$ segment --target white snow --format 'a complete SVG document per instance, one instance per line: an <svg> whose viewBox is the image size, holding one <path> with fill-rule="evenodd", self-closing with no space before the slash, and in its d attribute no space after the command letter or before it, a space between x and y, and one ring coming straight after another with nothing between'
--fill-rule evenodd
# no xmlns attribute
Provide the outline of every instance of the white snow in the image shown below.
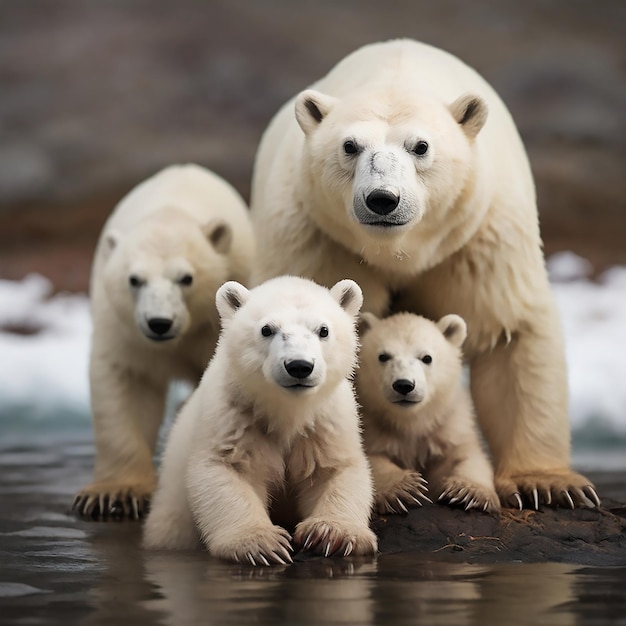
<svg viewBox="0 0 626 626"><path fill-rule="evenodd" d="M18 413L25 419L62 420L65 413L84 416L85 425L89 425L88 357L91 327L87 295L52 294L53 286L43 276L31 275L19 282L0 281L0 422ZM548 266L565 332L571 402L571 421L573 432L583 437L600 432L608 439L626 437L626 267L614 267L595 280L590 279L593 269L589 262L568 251L549 258ZM6 330L13 326L41 328L41 332L33 334L16 334Z"/></svg>
<svg viewBox="0 0 626 626"><path fill-rule="evenodd" d="M25 408L31 411L34 417L44 418L51 413L51 408L83 413L89 420L88 357L91 327L88 298L84 295L51 294L53 286L47 279L39 275L29 275L20 282L0 280L0 415L4 415L3 407L8 406L13 411L18 408ZM15 326L42 330L34 334L19 334L3 331Z"/></svg>

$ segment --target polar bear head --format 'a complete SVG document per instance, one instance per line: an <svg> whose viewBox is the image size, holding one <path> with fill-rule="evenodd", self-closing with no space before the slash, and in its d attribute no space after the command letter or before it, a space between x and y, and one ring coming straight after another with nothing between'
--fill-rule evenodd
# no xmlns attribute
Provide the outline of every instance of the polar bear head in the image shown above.
<svg viewBox="0 0 626 626"><path fill-rule="evenodd" d="M447 315L435 323L423 317L408 313L400 313L381 320L370 313L363 313L359 326L361 334L360 368L357 374L356 383L359 400L366 411L398 420L404 420L415 416L447 394L454 393L461 379L462 365L461 346L467 334L466 324L462 318L453 314Z"/></svg>
<svg viewBox="0 0 626 626"><path fill-rule="evenodd" d="M291 276L280 276L249 290L235 281L226 282L216 293L216 303L222 322L222 331L217 349L225 352L230 368L250 396L267 406L275 398L314 395L318 396L352 375L356 363L357 339L355 322L362 303L362 291L353 280L341 280L329 290L309 280Z"/></svg>
<svg viewBox="0 0 626 626"><path fill-rule="evenodd" d="M214 295L219 286L229 277L229 264L228 253L231 246L232 233L230 225L218 217L201 226L182 212L166 211L161 215L150 216L139 222L127 232L108 231L102 241L104 262L103 274L106 293L122 325L131 319L143 337L153 342L171 341L181 337L191 329L210 322L214 308Z"/></svg>
<svg viewBox="0 0 626 626"><path fill-rule="evenodd" d="M310 89L300 92L295 101L295 117L304 133L304 161L308 177L321 197L312 217L319 223L325 224L340 236L343 231L353 232L355 224L359 226L360 240L400 237L432 213L441 214L453 205L467 183L470 170L473 166L472 146L487 117L487 105L478 95L462 95L452 103L445 103L431 95L413 91L405 86L385 85L360 91L347 97L338 98Z"/></svg>

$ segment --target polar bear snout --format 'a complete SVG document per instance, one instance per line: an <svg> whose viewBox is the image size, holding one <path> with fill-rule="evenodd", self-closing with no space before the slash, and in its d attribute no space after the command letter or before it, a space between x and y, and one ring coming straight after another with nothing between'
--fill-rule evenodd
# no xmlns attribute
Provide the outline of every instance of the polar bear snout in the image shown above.
<svg viewBox="0 0 626 626"><path fill-rule="evenodd" d="M405 396L414 390L415 386L414 382L407 379L396 379L392 384L392 388L398 393Z"/></svg>
<svg viewBox="0 0 626 626"><path fill-rule="evenodd" d="M163 317L152 317L147 320L148 327L153 334L152 338L159 339L166 339L171 337L171 335L168 337L164 337L172 327L173 321L172 319Z"/></svg>
<svg viewBox="0 0 626 626"><path fill-rule="evenodd" d="M398 195L388 190L382 189L375 189L366 196L365 200L366 206L373 212L379 215L387 215L397 208L400 200Z"/></svg>
<svg viewBox="0 0 626 626"><path fill-rule="evenodd" d="M387 395L389 400L395 405L408 407L417 405L423 401L425 397L425 394L423 389L416 385L415 381L404 378L398 378L392 382L391 387Z"/></svg>
<svg viewBox="0 0 626 626"><path fill-rule="evenodd" d="M314 363L310 361L302 359L296 359L284 362L284 367L288 374L294 378L301 380L306 379L313 371L314 367Z"/></svg>
<svg viewBox="0 0 626 626"><path fill-rule="evenodd" d="M324 377L323 368L317 368L315 359L298 357L300 358L288 358L283 361L281 371L276 378L276 382L289 391L301 391L314 388L323 382Z"/></svg>

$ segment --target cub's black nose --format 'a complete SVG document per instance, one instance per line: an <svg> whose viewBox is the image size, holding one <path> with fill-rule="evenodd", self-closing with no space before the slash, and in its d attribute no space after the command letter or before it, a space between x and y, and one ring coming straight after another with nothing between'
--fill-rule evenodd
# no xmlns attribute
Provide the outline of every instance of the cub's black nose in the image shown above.
<svg viewBox="0 0 626 626"><path fill-rule="evenodd" d="M393 382L392 386L395 391L403 395L406 395L411 392L415 388L415 384L413 382L406 379L398 379Z"/></svg>
<svg viewBox="0 0 626 626"><path fill-rule="evenodd" d="M390 213L398 206L399 200L399 196L387 190L378 189L371 192L366 198L366 205L370 210L379 215L386 215Z"/></svg>
<svg viewBox="0 0 626 626"><path fill-rule="evenodd" d="M168 318L154 317L148 320L148 326L152 332L158 335L162 335L168 332L172 326L172 320Z"/></svg>
<svg viewBox="0 0 626 626"><path fill-rule="evenodd" d="M305 360L298 359L290 361L284 363L284 366L289 375L295 378L300 379L304 379L310 375L314 368L314 364Z"/></svg>

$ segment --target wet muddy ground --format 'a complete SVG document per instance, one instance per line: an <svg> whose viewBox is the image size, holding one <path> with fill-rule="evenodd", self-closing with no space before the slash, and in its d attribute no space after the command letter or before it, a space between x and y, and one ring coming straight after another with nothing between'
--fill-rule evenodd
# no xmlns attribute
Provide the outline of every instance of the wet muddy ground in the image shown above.
<svg viewBox="0 0 626 626"><path fill-rule="evenodd" d="M160 624L176 626L203 624L446 624L581 624L592 618L595 625L624 623L626 612L626 532L625 513L626 479L622 471L592 474L605 503L602 511L507 512L500 522L479 513L467 514L436 505L412 512L409 517L380 518L373 524L380 537L381 553L374 559L297 558L294 566L257 568L220 562L202 552L154 553L141 550L139 523L92 523L77 520L67 512L74 493L90 475L93 451L89 435L38 437L34 435L2 444L0 456L0 625L103 624Z"/></svg>

